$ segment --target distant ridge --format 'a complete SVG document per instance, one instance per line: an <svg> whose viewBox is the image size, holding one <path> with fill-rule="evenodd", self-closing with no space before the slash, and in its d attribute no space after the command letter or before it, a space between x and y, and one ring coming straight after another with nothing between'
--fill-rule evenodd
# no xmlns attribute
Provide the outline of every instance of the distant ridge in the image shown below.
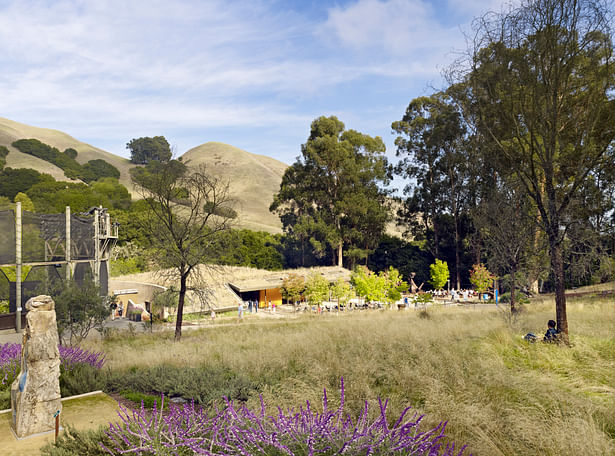
<svg viewBox="0 0 615 456"><path fill-rule="evenodd" d="M273 195L278 192L282 177L287 165L270 157L250 153L244 150L218 142L208 142L187 151L182 157L189 167L204 164L211 174L230 182L231 193L236 202L236 209L239 214L237 227L276 233L281 232L281 224L278 217L270 213L268 209L273 199ZM0 117L0 144L10 149L6 161L6 167L19 168L29 168L52 175L56 180L69 181L61 169L48 162L21 152L10 145L18 139L35 138L62 151L70 147L78 151L77 161L82 164L95 159L103 159L117 168L121 172L120 180L136 198L136 195L130 181L129 171L134 165L127 159L80 141L61 131L31 126Z"/></svg>

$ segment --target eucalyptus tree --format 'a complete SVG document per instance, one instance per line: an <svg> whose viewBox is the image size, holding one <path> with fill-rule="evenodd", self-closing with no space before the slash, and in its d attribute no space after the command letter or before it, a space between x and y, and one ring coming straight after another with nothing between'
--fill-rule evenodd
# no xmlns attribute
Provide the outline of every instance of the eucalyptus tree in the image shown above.
<svg viewBox="0 0 615 456"><path fill-rule="evenodd" d="M434 257L438 258L442 256L440 242L443 235L442 218L444 214L452 215L454 230L455 269L454 280L458 289L461 285L461 246L460 225L462 215L466 208L469 179L469 160L466 139L466 130L460 109L451 95L445 92L440 92L427 97L420 97L411 101L402 119L392 123L392 129L401 136L396 137L397 156L402 158L396 167L396 172L411 182L404 187L406 198L401 216L410 226L410 230L415 237L424 238Z"/></svg>
<svg viewBox="0 0 615 456"><path fill-rule="evenodd" d="M352 262L365 257L376 247L388 219L387 192L384 188L391 179L383 142L380 137L372 137L353 130L345 130L344 124L334 116L318 118L312 122L309 139L301 148L301 155L292 166L286 169L279 191L269 209L279 215L286 233L308 243L319 255L332 254L332 264L343 265L343 255L344 247Z"/></svg>
<svg viewBox="0 0 615 456"><path fill-rule="evenodd" d="M551 268L555 285L557 325L567 339L568 334L563 257L563 247L573 214L574 202L590 181L592 175L614 160L615 119L613 50L607 3L601 0L527 0L503 14L491 13L476 21L475 38L469 53L468 67L458 77L469 85L470 105L475 113L477 130L493 143L493 153L489 158L502 176L514 176L539 213L536 221L548 240Z"/></svg>

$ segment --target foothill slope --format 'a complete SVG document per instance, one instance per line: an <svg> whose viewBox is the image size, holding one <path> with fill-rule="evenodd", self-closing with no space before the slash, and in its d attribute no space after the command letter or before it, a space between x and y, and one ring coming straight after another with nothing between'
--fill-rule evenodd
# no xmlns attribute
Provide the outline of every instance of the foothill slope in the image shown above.
<svg viewBox="0 0 615 456"><path fill-rule="evenodd" d="M278 191L282 177L287 165L270 157L253 154L233 146L217 142L208 142L191 149L181 157L190 166L205 165L210 173L230 184L230 189L238 214L237 227L276 233L281 231L281 225L277 216L269 212L269 206L273 200L274 193ZM33 138L63 151L67 148L74 148L78 153L76 160L81 164L97 159L104 160L120 170L120 181L130 191L134 198L138 197L131 182L129 172L135 165L127 159L80 141L61 131L31 126L0 117L0 146L6 146L9 151L5 166L13 168L30 168L42 173L49 174L59 181L70 181L61 169L51 163L36 157L21 152L11 145L16 140Z"/></svg>

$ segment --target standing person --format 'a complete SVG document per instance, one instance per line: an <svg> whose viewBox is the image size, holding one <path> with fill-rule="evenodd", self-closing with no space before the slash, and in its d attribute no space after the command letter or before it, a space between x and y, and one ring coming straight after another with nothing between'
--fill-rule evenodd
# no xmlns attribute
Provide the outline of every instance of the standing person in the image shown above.
<svg viewBox="0 0 615 456"><path fill-rule="evenodd" d="M119 318L122 318L123 312L123 304L120 300L120 303L118 307L118 314Z"/></svg>
<svg viewBox="0 0 615 456"><path fill-rule="evenodd" d="M215 321L216 315L215 311L212 309L210 314L212 322Z"/></svg>
<svg viewBox="0 0 615 456"><path fill-rule="evenodd" d="M241 319L242 319L243 315L243 302L241 302L238 306L238 318Z"/></svg>
<svg viewBox="0 0 615 456"><path fill-rule="evenodd" d="M259 300L258 299L254 301L254 312L257 313L258 313L259 304Z"/></svg>
<svg viewBox="0 0 615 456"><path fill-rule="evenodd" d="M248 312L251 313L252 313L252 300L248 300Z"/></svg>
<svg viewBox="0 0 615 456"><path fill-rule="evenodd" d="M272 310L272 302L270 299L268 303L268 309L270 313Z"/></svg>

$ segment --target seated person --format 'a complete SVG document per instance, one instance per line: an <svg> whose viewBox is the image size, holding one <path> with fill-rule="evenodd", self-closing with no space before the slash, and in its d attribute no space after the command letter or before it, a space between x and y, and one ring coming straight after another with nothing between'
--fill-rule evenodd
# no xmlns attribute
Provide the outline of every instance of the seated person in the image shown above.
<svg viewBox="0 0 615 456"><path fill-rule="evenodd" d="M559 332L556 328L556 322L553 320L549 320L548 323L548 328L543 339L544 342L556 342L559 338Z"/></svg>

